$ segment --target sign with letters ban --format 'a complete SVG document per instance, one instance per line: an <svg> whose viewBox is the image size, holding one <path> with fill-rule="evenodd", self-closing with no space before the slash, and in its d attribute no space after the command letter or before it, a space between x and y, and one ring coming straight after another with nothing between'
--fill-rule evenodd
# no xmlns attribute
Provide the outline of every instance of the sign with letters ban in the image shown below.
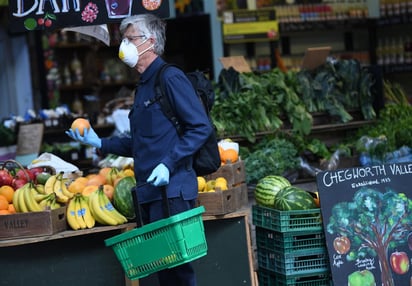
<svg viewBox="0 0 412 286"><path fill-rule="evenodd" d="M163 0L92 0L88 1L72 0L9 0L10 25L8 29L12 32L23 32L33 30L53 30L58 28L106 24L112 22L119 22L123 19L131 15L146 13L152 13L162 18L169 18L169 1Z"/></svg>

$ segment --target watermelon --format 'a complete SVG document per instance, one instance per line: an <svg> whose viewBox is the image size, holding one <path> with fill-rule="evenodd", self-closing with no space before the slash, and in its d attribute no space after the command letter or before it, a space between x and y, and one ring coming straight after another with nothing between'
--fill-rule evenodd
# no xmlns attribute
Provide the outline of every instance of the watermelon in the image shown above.
<svg viewBox="0 0 412 286"><path fill-rule="evenodd" d="M301 210L305 210L317 208L314 198L306 191L298 187L294 186L288 186L279 191L276 195L274 201L274 208L282 211Z"/></svg>
<svg viewBox="0 0 412 286"><path fill-rule="evenodd" d="M135 218L135 213L131 191L134 186L136 185L136 181L134 177L128 176L123 178L116 184L113 195L113 204L116 209L128 219L131 219Z"/></svg>
<svg viewBox="0 0 412 286"><path fill-rule="evenodd" d="M291 184L285 177L274 175L269 175L264 177L259 180L257 184L254 192L255 198L256 203L261 206L273 208L275 196L280 190L288 186L291 186Z"/></svg>

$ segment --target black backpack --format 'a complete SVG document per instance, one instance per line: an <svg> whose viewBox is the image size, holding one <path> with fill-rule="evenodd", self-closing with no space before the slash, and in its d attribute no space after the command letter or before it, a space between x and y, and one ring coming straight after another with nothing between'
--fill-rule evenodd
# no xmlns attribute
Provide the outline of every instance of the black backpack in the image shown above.
<svg viewBox="0 0 412 286"><path fill-rule="evenodd" d="M213 131L207 140L194 155L193 160L193 167L197 175L201 176L213 173L220 167L221 163L215 130L213 127ZM209 119L210 123L214 127L210 117L210 111L213 105L215 96L214 89L212 84L201 71L195 71L193 72L186 73L186 75L192 84L204 107ZM179 135L183 135L184 127L180 123L174 107L172 108L170 100L168 96L163 96L166 94L164 89L163 74L164 70L170 66L178 66L171 64L164 64L158 72L155 81L155 86L156 100L158 100L163 112L176 128Z"/></svg>

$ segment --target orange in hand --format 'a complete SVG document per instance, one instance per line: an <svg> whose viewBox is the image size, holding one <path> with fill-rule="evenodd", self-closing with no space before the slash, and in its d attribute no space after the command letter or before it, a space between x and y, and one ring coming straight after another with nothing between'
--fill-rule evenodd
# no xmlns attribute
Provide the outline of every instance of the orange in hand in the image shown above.
<svg viewBox="0 0 412 286"><path fill-rule="evenodd" d="M71 128L74 132L77 128L78 129L81 136L85 135L84 134L84 129L89 129L91 126L88 120L84 118L78 118L74 120L71 125Z"/></svg>

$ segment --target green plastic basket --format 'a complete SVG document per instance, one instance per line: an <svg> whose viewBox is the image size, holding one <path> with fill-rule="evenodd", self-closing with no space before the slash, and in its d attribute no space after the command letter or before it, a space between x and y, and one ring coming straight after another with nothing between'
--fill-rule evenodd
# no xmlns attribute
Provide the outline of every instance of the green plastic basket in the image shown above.
<svg viewBox="0 0 412 286"><path fill-rule="evenodd" d="M115 236L105 240L106 247L112 247L128 278L132 280L141 278L161 270L174 267L191 261L199 258L207 254L207 246L202 217L202 213L206 210L201 206L190 210L143 226Z"/></svg>

